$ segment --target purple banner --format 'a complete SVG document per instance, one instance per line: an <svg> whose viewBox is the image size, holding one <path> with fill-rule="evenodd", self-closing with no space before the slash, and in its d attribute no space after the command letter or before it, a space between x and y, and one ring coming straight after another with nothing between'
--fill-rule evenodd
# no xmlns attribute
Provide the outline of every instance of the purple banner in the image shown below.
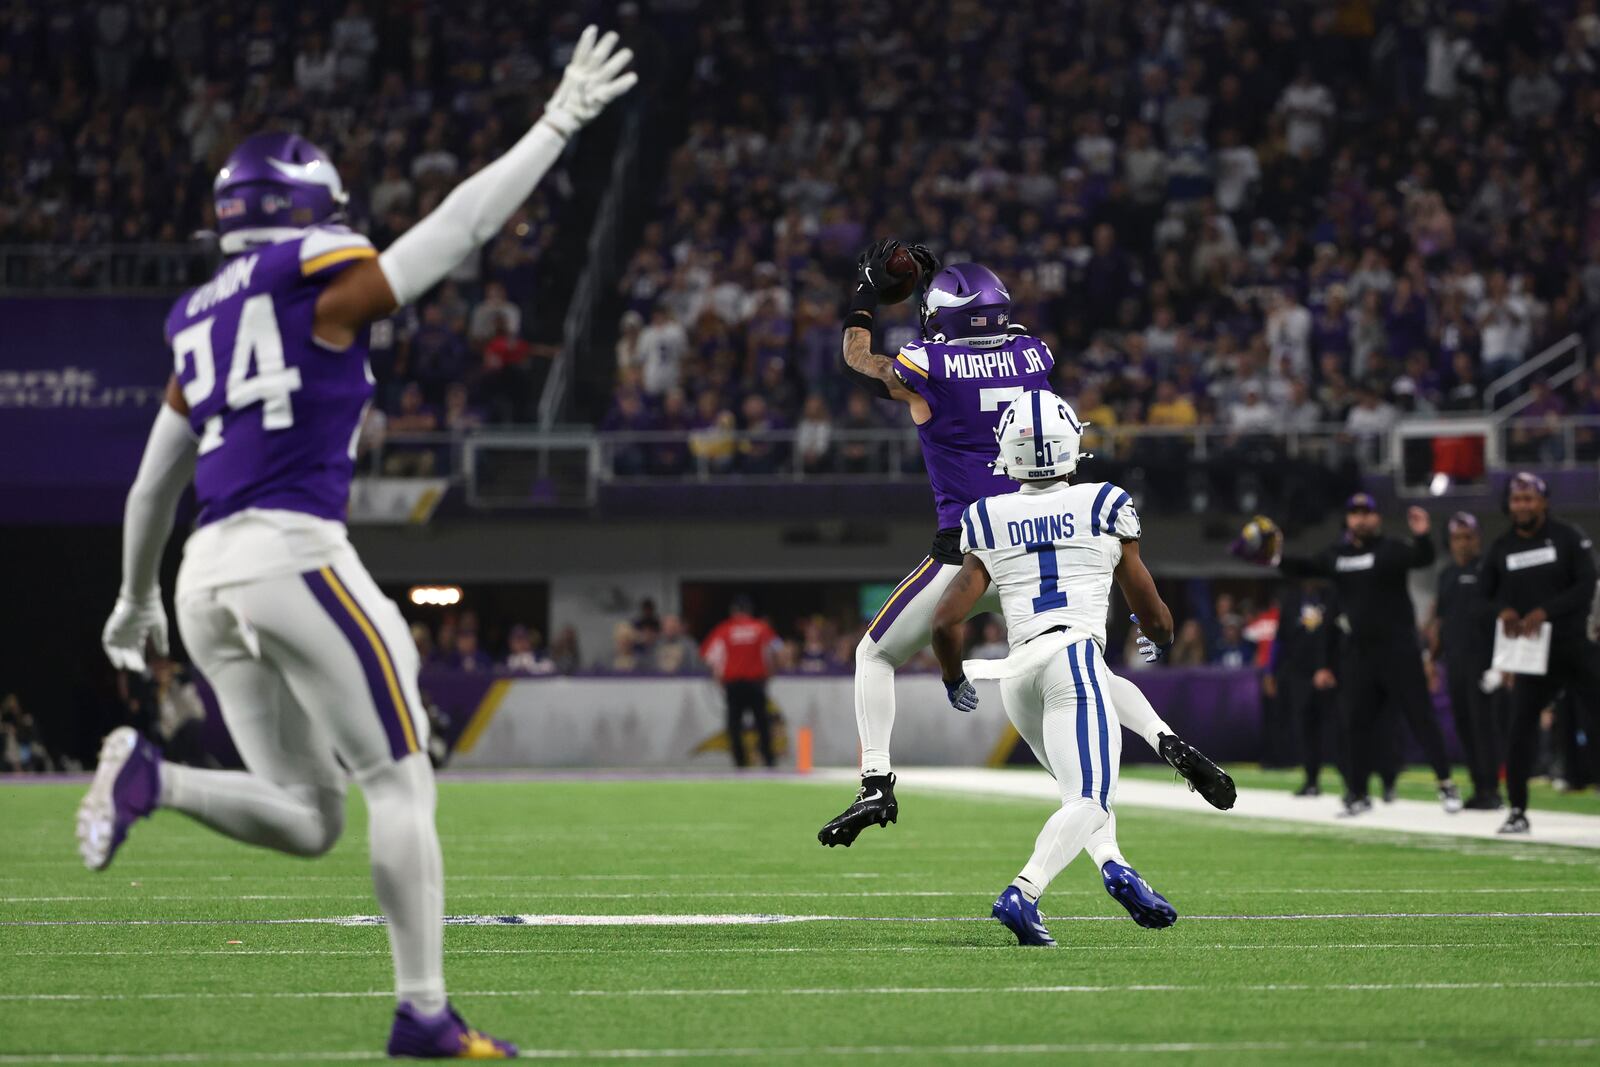
<svg viewBox="0 0 1600 1067"><path fill-rule="evenodd" d="M170 302L163 298L81 297L0 299L0 523L116 523L171 370L163 335L163 320Z"/></svg>

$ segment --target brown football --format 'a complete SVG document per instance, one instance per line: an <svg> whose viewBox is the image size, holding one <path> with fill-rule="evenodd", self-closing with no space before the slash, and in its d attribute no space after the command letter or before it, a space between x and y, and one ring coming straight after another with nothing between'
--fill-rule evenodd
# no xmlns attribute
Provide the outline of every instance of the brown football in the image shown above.
<svg viewBox="0 0 1600 1067"><path fill-rule="evenodd" d="M877 289L880 304L896 304L904 301L912 295L919 280L919 268L915 259L907 249L903 246L896 249L885 263L890 278Z"/></svg>

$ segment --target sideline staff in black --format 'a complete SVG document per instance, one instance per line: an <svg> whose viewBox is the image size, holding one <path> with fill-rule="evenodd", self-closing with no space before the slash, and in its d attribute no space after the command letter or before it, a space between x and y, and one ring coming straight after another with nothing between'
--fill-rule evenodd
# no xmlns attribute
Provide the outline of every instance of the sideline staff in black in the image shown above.
<svg viewBox="0 0 1600 1067"><path fill-rule="evenodd" d="M1457 731L1472 779L1473 794L1464 807L1473 810L1495 810L1501 807L1498 779L1501 751L1497 719L1490 695L1484 692L1480 684L1491 663L1495 608L1484 592L1480 571L1482 544L1477 518L1468 512L1456 512L1447 523L1451 561L1439 574L1436 604L1436 652L1445 669L1446 686Z"/></svg>
<svg viewBox="0 0 1600 1067"><path fill-rule="evenodd" d="M1462 810L1461 794L1453 782L1444 738L1434 713L1424 671L1413 604L1407 586L1407 571L1431 565L1435 557L1428 512L1416 506L1408 509L1409 542L1383 536L1375 499L1368 493L1356 493L1346 502L1346 533L1337 543L1311 557L1283 557L1279 562L1281 573L1291 577L1331 577L1349 626L1339 676L1349 730L1349 771L1345 804L1347 814L1356 815L1372 809L1367 789L1380 746L1389 742L1382 714L1386 705L1399 712L1422 747L1438 781L1438 796L1446 812Z"/></svg>
<svg viewBox="0 0 1600 1067"><path fill-rule="evenodd" d="M1545 675L1517 675L1513 691L1514 711L1507 757L1507 790L1511 810L1500 833L1527 833L1528 781L1537 750L1540 715L1564 687L1571 691L1575 712L1587 725L1589 738L1600 737L1595 729L1600 708L1600 649L1587 639L1586 622L1597 579L1591 541L1575 528L1548 517L1548 489L1540 477L1524 471L1510 480L1507 504L1513 527L1491 545L1483 567L1484 591L1499 611L1499 624L1508 636L1534 636L1547 621L1552 626L1548 669Z"/></svg>
<svg viewBox="0 0 1600 1067"><path fill-rule="evenodd" d="M1308 580L1292 584L1279 598L1279 625L1272 647L1272 670L1279 712L1298 734L1298 749L1302 757L1305 779L1296 796L1320 796L1319 776L1324 762L1324 735L1330 725L1338 723L1336 663L1338 644L1331 593L1322 582ZM1341 743L1337 765L1345 768Z"/></svg>

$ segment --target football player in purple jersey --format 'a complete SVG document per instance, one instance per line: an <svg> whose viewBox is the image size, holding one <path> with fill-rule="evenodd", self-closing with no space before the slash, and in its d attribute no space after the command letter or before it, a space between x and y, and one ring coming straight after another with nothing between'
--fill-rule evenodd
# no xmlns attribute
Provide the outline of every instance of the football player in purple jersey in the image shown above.
<svg viewBox="0 0 1600 1067"><path fill-rule="evenodd" d="M985 497L1016 491L1016 483L994 471L995 432L1002 410L1025 392L1048 389L1054 359L1047 344L1010 320L1010 294L1002 281L989 269L973 262L943 266L924 245L909 246L926 284L920 307L923 342L905 345L894 358L872 352L872 328L881 288L892 287L887 264L901 244L886 240L862 254L843 332L843 358L848 376L880 397L905 403L917 429L936 504L938 525L930 552L891 592L856 649L855 708L860 741L862 783L853 804L818 831L821 844L849 846L865 827L896 822L898 811L889 747L895 715L894 671L930 642L934 607L961 569L960 530L962 513ZM1179 738L1132 682L1111 675L1111 698L1125 727L1141 735L1212 804L1225 809L1234 803L1234 783L1211 761ZM1114 818L1092 837L1088 848L1097 865L1126 864L1117 848ZM999 600L991 588L978 602L976 612L999 612Z"/></svg>
<svg viewBox="0 0 1600 1067"><path fill-rule="evenodd" d="M214 198L224 262L212 280L179 298L166 321L175 370L125 507L122 589L102 635L106 653L119 669L144 670L146 643L166 654L167 628L157 571L179 496L192 478L200 512L186 545L174 600L185 646L218 695L225 722L247 768L242 772L205 770L163 762L160 751L127 727L113 731L103 742L97 773L76 817L80 853L91 870L108 866L136 820L171 807L236 840L304 857L325 854L341 834L348 777L366 794L375 893L388 921L398 1002L387 1049L391 1055L425 1058L510 1058L517 1049L467 1026L447 1000L443 975L443 878L425 714L417 685L419 658L401 614L370 577L349 543L343 523L354 466L355 440L374 385L367 363L367 326L422 295L502 228L581 128L636 82L630 51L591 26L582 33L559 85L536 124L506 154L460 184L441 204L380 255L364 237L340 225L345 193L330 158L296 134L268 133L251 136L234 150L215 179Z"/></svg>

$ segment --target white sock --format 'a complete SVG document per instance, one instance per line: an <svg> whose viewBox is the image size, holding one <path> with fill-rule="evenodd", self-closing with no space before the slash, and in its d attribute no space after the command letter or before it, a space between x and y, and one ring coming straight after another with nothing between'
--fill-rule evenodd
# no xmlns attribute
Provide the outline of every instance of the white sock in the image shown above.
<svg viewBox="0 0 1600 1067"><path fill-rule="evenodd" d="M316 856L328 852L343 831L344 797L340 790L304 785L282 786L247 772L207 770L163 762L160 768L161 806L180 811L205 825L236 840L299 856Z"/></svg>
<svg viewBox="0 0 1600 1067"><path fill-rule="evenodd" d="M1108 671L1110 679L1108 696L1122 725L1143 737L1151 747L1159 753L1159 735L1176 733L1157 713L1140 689L1132 682Z"/></svg>
<svg viewBox="0 0 1600 1067"><path fill-rule="evenodd" d="M1083 848L1091 834L1107 821L1107 812L1093 801L1082 797L1074 797L1066 800L1047 822L1037 838L1034 853L1015 881L1020 890L1025 882L1038 889L1034 900Z"/></svg>
<svg viewBox="0 0 1600 1067"><path fill-rule="evenodd" d="M374 887L379 904L386 916L396 976L397 1000L410 1002L418 1011L431 1014L441 1011L447 1004L443 974L443 861L435 825L436 792L431 766L425 753L416 753L362 776L361 783L369 812L369 836Z"/></svg>
<svg viewBox="0 0 1600 1067"><path fill-rule="evenodd" d="M1119 848L1116 836L1116 818L1113 811L1108 813L1105 823L1099 828L1091 833L1084 847L1091 857L1097 868L1102 868L1108 862L1116 862L1123 865L1128 865Z"/></svg>
<svg viewBox="0 0 1600 1067"><path fill-rule="evenodd" d="M864 638L857 648L854 691L856 718L861 748L861 776L889 774L892 769L889 752L890 739L895 717L895 667L869 638Z"/></svg>
<svg viewBox="0 0 1600 1067"><path fill-rule="evenodd" d="M1041 897L1044 887L1036 885L1020 873L1013 883L1025 899L1036 904Z"/></svg>

